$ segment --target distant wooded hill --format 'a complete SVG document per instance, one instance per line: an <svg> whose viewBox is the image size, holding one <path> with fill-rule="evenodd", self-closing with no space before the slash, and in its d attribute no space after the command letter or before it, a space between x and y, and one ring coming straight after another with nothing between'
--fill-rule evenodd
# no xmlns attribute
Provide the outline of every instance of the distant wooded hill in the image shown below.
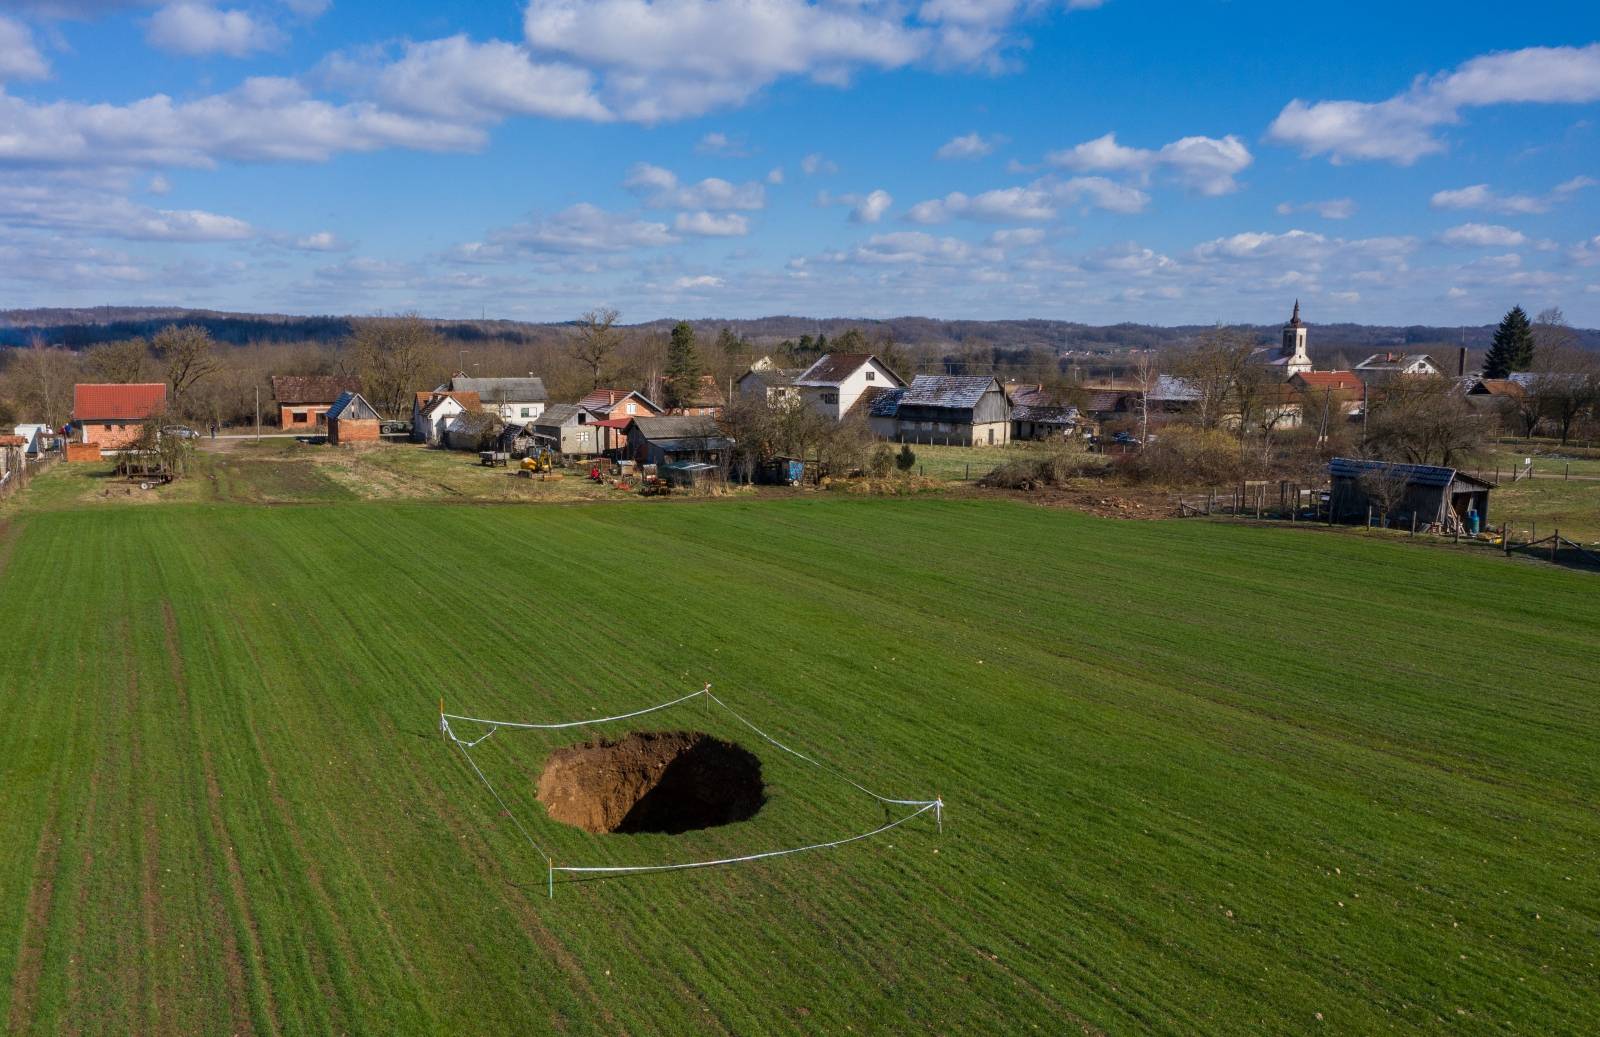
<svg viewBox="0 0 1600 1037"><path fill-rule="evenodd" d="M870 319L774 316L751 319L707 319L690 321L700 336L713 336L723 327L761 347L805 335L834 337L856 327L874 342L887 336L905 347L998 347L1008 350L1110 353L1136 348L1161 348L1188 343L1209 328L1202 325L1162 326L1128 323L1100 326L1057 320L941 320L919 317ZM356 316L307 316L245 313L164 307L109 307L0 310L0 345L25 345L35 340L76 348L138 336L150 336L169 323L193 323L205 326L215 338L231 343L333 341L350 335ZM1487 348L1495 326L1394 326L1341 323L1312 325L1313 351L1320 355L1391 348L1466 347L1475 351ZM569 322L534 323L504 320L432 320L432 324L445 336L467 343L490 340L535 344L562 339ZM1575 329L1580 344L1600 350L1600 329ZM1276 341L1279 325L1245 325L1265 340ZM664 319L632 326L640 330L665 332L675 321Z"/></svg>

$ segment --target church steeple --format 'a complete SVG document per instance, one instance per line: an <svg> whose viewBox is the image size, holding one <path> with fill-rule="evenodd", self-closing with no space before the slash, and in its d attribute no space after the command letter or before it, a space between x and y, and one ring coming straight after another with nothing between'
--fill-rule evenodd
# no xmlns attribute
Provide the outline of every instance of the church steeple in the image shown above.
<svg viewBox="0 0 1600 1037"><path fill-rule="evenodd" d="M1300 316L1298 299L1296 299L1290 321L1282 329L1282 345L1279 354L1285 377L1312 370L1312 365L1307 349L1307 328Z"/></svg>

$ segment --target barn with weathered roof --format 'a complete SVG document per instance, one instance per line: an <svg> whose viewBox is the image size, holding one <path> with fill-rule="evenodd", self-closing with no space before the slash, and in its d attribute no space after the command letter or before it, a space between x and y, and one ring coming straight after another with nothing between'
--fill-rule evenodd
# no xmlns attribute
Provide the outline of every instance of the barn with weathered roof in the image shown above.
<svg viewBox="0 0 1600 1037"><path fill-rule="evenodd" d="M895 439L904 442L956 445L1000 445L1010 441L1012 430L1012 406L1000 382L992 376L961 376L924 374L916 376L894 404Z"/></svg>

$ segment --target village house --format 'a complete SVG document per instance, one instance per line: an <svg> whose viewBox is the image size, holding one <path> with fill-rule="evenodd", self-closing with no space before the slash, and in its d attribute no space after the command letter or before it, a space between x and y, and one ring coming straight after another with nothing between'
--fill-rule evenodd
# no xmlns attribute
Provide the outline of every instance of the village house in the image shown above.
<svg viewBox="0 0 1600 1037"><path fill-rule="evenodd" d="M592 456L600 453L603 429L592 424L595 416L577 404L557 404L549 407L536 419L527 426L536 442L569 456Z"/></svg>
<svg viewBox="0 0 1600 1037"><path fill-rule="evenodd" d="M805 402L819 413L836 421L851 411L867 389L881 387L893 388L905 386L905 382L871 354L830 353L824 355L794 379L793 384Z"/></svg>
<svg viewBox="0 0 1600 1037"><path fill-rule="evenodd" d="M1039 385L1018 386L1008 392L1012 402L1012 439L1017 440L1046 440L1068 437L1075 433L1079 423L1080 413L1077 407L1065 402Z"/></svg>
<svg viewBox="0 0 1600 1037"><path fill-rule="evenodd" d="M96 445L103 450L123 449L138 439L143 424L152 417L164 413L167 403L167 386L163 383L81 383L74 386L72 421L79 442Z"/></svg>
<svg viewBox="0 0 1600 1037"><path fill-rule="evenodd" d="M736 382L736 391L741 395L762 398L770 405L798 402L801 398L801 392L794 382L804 372L802 368L780 368L771 357L767 356L756 361Z"/></svg>
<svg viewBox="0 0 1600 1037"><path fill-rule="evenodd" d="M60 450L53 431L47 424L27 423L14 426L14 434L24 439L24 453L30 457L37 457L48 450Z"/></svg>
<svg viewBox="0 0 1600 1037"><path fill-rule="evenodd" d="M726 395L718 385L714 375L706 374L701 376L694 392L678 407L670 409L669 413L678 416L719 416L727 401Z"/></svg>
<svg viewBox="0 0 1600 1037"><path fill-rule="evenodd" d="M285 430L307 429L323 424L327 412L344 392L359 392L361 388L359 379L330 376L298 376L273 375L270 380L274 400L278 408L278 425Z"/></svg>
<svg viewBox="0 0 1600 1037"><path fill-rule="evenodd" d="M894 431L890 438L903 442L955 445L1000 445L1010 442L1012 429L1012 407L1000 382L995 377L935 375L918 375L901 391L884 393L875 400L869 418L876 431L887 431L888 410L892 399Z"/></svg>
<svg viewBox="0 0 1600 1037"><path fill-rule="evenodd" d="M542 379L537 377L504 377L482 378L457 375L452 377L447 386L440 386L438 391L457 393L475 393L483 408L493 411L506 423L524 424L540 416L548 404L548 395Z"/></svg>
<svg viewBox="0 0 1600 1037"><path fill-rule="evenodd" d="M325 415L329 443L335 445L363 442L376 442L380 440L380 414L359 392L347 391L341 394Z"/></svg>
<svg viewBox="0 0 1600 1037"><path fill-rule="evenodd" d="M641 464L664 465L685 462L702 462L718 466L735 443L723 434L713 419L703 416L663 416L659 417L637 417L630 420L625 432L627 457Z"/></svg>
<svg viewBox="0 0 1600 1037"><path fill-rule="evenodd" d="M599 427L599 453L606 453L621 449L626 439L624 433L632 418L664 415L664 409L637 391L612 388L596 388L578 401L577 406L594 416L586 423Z"/></svg>
<svg viewBox="0 0 1600 1037"><path fill-rule="evenodd" d="M440 444L454 419L465 412L481 410L481 404L476 394L472 392L442 391L424 392L415 393L413 410L411 437L413 441L435 445Z"/></svg>
<svg viewBox="0 0 1600 1037"><path fill-rule="evenodd" d="M1417 377L1438 376L1443 373L1442 368L1427 354L1409 354L1394 352L1374 353L1355 366L1355 372L1364 380L1380 380L1395 377Z"/></svg>

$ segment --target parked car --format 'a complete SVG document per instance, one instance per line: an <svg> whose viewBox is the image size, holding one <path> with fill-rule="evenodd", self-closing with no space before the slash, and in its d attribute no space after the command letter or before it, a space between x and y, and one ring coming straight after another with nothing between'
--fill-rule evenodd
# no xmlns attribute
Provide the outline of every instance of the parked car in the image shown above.
<svg viewBox="0 0 1600 1037"><path fill-rule="evenodd" d="M199 437L199 433L192 429L186 426L173 424L164 426L160 430L162 435L170 436L182 439L194 439Z"/></svg>
<svg viewBox="0 0 1600 1037"><path fill-rule="evenodd" d="M408 420L385 420L380 422L380 434L409 434L412 429L412 423Z"/></svg>
<svg viewBox="0 0 1600 1037"><path fill-rule="evenodd" d="M1130 432L1124 431L1119 431L1113 435L1112 442L1118 445L1130 446L1139 445L1139 438Z"/></svg>

